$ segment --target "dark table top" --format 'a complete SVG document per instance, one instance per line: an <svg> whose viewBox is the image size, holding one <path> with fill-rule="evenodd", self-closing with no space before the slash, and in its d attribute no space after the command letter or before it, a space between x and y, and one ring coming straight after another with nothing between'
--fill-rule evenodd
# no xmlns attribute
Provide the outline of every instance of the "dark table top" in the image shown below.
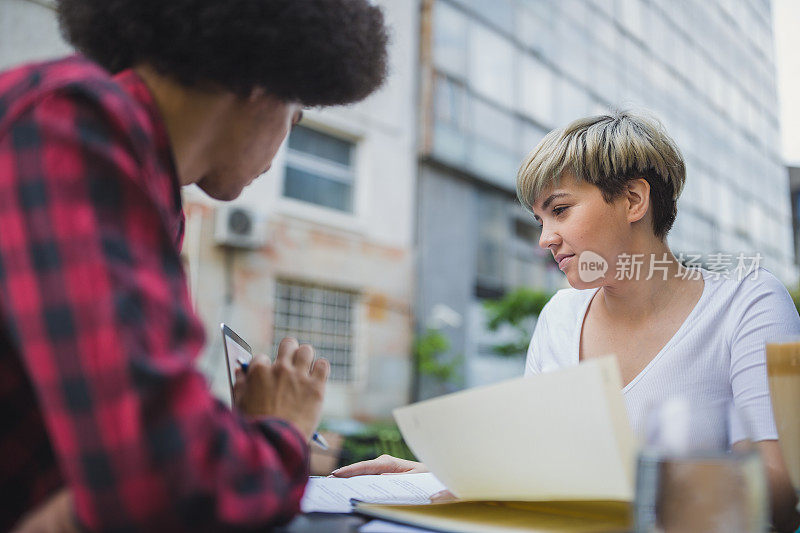
<svg viewBox="0 0 800 533"><path fill-rule="evenodd" d="M308 513L299 515L292 520L288 525L275 529L276 533L353 533L357 532L360 527L368 521L368 518L362 517L357 515L349 514Z"/></svg>

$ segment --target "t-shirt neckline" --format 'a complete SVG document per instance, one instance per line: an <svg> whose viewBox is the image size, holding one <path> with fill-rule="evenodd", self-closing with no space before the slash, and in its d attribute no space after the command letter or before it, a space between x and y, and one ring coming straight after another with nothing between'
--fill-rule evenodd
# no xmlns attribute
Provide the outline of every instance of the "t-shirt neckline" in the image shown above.
<svg viewBox="0 0 800 533"><path fill-rule="evenodd" d="M638 383L649 370L653 367L666 351L669 348L679 340L685 333L706 298L709 291L710 279L709 272L701 268L700 270L704 283L703 290L700 297L692 309L678 329L653 358L628 384L623 387L622 392L625 393ZM578 323L575 329L577 333L573 343L573 350L575 363L580 364L580 343L584 321L590 304L601 287L592 290L591 294L586 300L580 313L578 313Z"/></svg>

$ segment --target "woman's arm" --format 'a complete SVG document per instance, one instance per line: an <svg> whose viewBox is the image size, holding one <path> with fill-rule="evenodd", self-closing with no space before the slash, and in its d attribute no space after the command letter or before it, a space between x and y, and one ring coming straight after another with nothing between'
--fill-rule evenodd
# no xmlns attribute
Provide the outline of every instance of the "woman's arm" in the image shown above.
<svg viewBox="0 0 800 533"><path fill-rule="evenodd" d="M389 473L419 473L428 472L427 467L422 463L398 458L385 454L373 459L359 462L345 466L333 471L331 475L335 477L352 477L362 475L369 475Z"/></svg>

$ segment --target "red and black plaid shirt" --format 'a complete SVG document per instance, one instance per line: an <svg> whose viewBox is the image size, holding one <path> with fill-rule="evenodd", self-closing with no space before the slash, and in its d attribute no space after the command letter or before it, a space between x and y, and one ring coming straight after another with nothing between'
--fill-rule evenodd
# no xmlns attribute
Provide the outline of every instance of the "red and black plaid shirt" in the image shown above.
<svg viewBox="0 0 800 533"><path fill-rule="evenodd" d="M299 432L284 420L246 420L215 400L193 364L203 344L203 328L191 308L179 251L184 229L179 185L165 129L153 99L143 81L130 70L113 78L86 58L75 56L58 61L26 66L0 74L0 434L0 530L6 531L26 511L64 485L73 491L77 517L86 528L110 531L172 531L217 529L221 526L256 526L283 522L297 512L307 478L307 446Z"/></svg>

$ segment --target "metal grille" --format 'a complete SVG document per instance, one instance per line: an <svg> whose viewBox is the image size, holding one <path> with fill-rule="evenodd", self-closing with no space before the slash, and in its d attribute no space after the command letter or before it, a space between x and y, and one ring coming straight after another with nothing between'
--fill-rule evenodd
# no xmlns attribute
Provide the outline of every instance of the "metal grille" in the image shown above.
<svg viewBox="0 0 800 533"><path fill-rule="evenodd" d="M300 343L308 343L313 345L317 355L328 359L331 364L331 380L343 382L352 380L353 324L353 312L356 293L278 279L276 286L275 318L274 325L274 351L283 337L296 337Z"/></svg>

